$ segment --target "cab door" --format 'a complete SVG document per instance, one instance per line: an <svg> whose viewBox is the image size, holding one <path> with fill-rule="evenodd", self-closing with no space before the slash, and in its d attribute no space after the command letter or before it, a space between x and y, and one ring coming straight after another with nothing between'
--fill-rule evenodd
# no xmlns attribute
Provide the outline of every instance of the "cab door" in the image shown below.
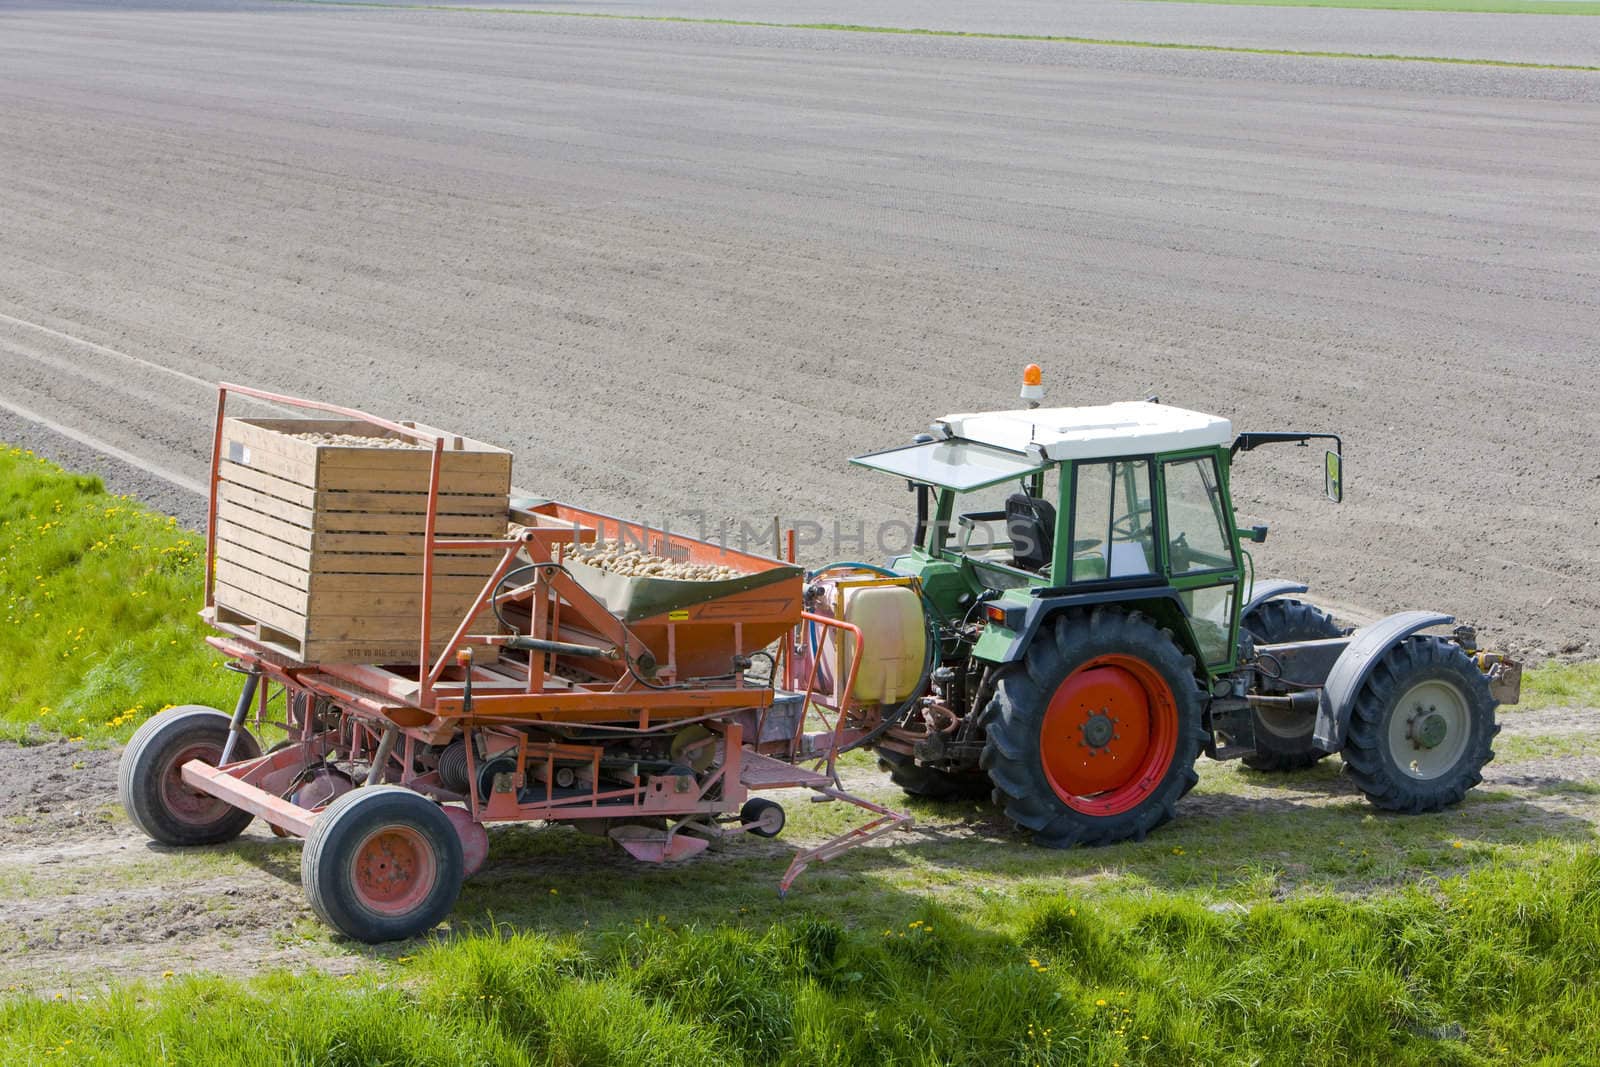
<svg viewBox="0 0 1600 1067"><path fill-rule="evenodd" d="M1232 668L1237 653L1236 614L1242 576L1242 568L1232 521L1233 511L1215 449L1199 453L1162 457L1158 465L1159 491L1163 508L1164 552L1167 577L1185 605L1194 637L1206 664L1213 671Z"/></svg>

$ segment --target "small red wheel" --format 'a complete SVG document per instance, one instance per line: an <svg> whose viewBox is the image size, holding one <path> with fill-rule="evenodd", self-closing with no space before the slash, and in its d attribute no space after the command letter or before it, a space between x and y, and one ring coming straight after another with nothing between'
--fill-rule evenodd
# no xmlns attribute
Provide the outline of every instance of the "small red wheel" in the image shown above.
<svg viewBox="0 0 1600 1067"><path fill-rule="evenodd" d="M182 779L182 767L192 759L215 765L221 757L231 727L230 716L214 708L192 705L168 709L151 718L132 736L119 764L118 785L120 798L131 821L157 843L182 846L220 843L238 837L254 816L190 785ZM240 760L256 758L261 752L253 735L243 732L233 754Z"/></svg>
<svg viewBox="0 0 1600 1067"><path fill-rule="evenodd" d="M461 840L451 820L436 802L400 786L370 786L353 790L336 799L315 819L302 855L302 878L309 902L323 920L349 937L370 943L408 938L433 928L449 913L458 895L465 872Z"/></svg>

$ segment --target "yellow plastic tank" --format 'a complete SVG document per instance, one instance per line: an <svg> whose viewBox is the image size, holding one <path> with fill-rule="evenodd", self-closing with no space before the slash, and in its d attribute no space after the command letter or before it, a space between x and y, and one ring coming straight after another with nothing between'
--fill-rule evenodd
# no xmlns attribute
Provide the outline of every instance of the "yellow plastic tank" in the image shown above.
<svg viewBox="0 0 1600 1067"><path fill-rule="evenodd" d="M860 628L864 648L850 696L860 703L898 704L913 695L924 668L927 649L926 625L919 595L908 585L896 582L867 580L840 582L841 619ZM854 636L844 632L840 639L844 645L843 670L834 673L836 698L841 698L849 663L856 653Z"/></svg>

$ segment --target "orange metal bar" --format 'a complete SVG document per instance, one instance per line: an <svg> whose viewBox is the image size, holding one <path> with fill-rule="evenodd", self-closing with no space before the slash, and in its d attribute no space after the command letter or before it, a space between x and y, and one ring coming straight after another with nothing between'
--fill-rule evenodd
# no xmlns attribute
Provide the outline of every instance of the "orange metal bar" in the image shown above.
<svg viewBox="0 0 1600 1067"><path fill-rule="evenodd" d="M204 563L204 606L208 608L214 607L215 554L216 534L216 518L219 490L221 449L227 390L227 386L223 385L218 388L217 411L214 429L212 457L210 467L206 532L206 555Z"/></svg>
<svg viewBox="0 0 1600 1067"><path fill-rule="evenodd" d="M728 689L608 690L556 690L543 693L492 692L474 693L474 720L507 719L542 721L548 715L565 713L582 714L587 713L614 720L621 713L634 713L649 709L657 715L680 708L687 714L697 714L701 709L759 707L771 702L765 691ZM458 696L437 695L433 714L440 717L461 716L462 699Z"/></svg>
<svg viewBox="0 0 1600 1067"><path fill-rule="evenodd" d="M443 438L435 437L433 444L424 535L422 577L422 595L420 628L419 675L420 682L419 703L423 709L431 709L433 696L433 680L429 668L433 591L433 577L439 486L442 463Z"/></svg>
<svg viewBox="0 0 1600 1067"><path fill-rule="evenodd" d="M273 825L301 837L308 835L316 817L313 813L231 775L229 771L211 766L198 759L193 759L182 765L181 776L185 783L208 794L223 800L234 807L253 813Z"/></svg>
<svg viewBox="0 0 1600 1067"><path fill-rule="evenodd" d="M534 593L529 602L530 610L530 635L538 640L548 639L548 619L546 611L550 597L543 569L535 570ZM550 665L550 657L542 650L530 649L528 653L528 670L527 693L543 692L547 669Z"/></svg>
<svg viewBox="0 0 1600 1067"><path fill-rule="evenodd" d="M808 612L802 612L802 621L815 623L822 626L851 631L855 639L855 652L852 657L846 680L832 726L833 735L827 755L827 775L837 781L835 769L839 745L859 665L864 647L863 635L859 627L845 621ZM821 638L813 652L799 728L803 733L805 716L804 709L810 706L815 690L816 677L821 657ZM823 714L823 722L827 726L827 716Z"/></svg>
<svg viewBox="0 0 1600 1067"><path fill-rule="evenodd" d="M412 438L424 443L443 440L441 436L400 423L374 416L362 411L318 401L313 401L230 383L220 383L219 392L234 393L282 405L321 411L372 424Z"/></svg>
<svg viewBox="0 0 1600 1067"><path fill-rule="evenodd" d="M911 825L914 820L910 815L898 812L835 788L816 787L816 792L830 798L845 801L874 813L876 817L862 826L844 832L814 848L797 852L780 883L780 897L784 896L801 873L813 862L826 862L851 849L898 828Z"/></svg>

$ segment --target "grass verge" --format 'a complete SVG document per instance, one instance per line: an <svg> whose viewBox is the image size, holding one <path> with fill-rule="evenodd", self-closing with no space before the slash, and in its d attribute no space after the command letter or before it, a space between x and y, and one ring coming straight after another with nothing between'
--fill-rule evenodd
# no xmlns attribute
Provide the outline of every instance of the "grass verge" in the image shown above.
<svg viewBox="0 0 1600 1067"><path fill-rule="evenodd" d="M911 907L891 929L859 929L833 918L805 914L758 928L686 926L652 919L585 935L553 936L495 928L422 947L387 967L354 977L279 974L245 981L180 977L57 1002L15 997L0 1002L0 1033L11 1063L497 1064L1127 1064L1481 1064L1586 1062L1600 1040L1600 860L1592 846L1563 849L1538 868L1491 869L1366 901L1320 896L1220 911L1184 895L1123 895L1092 901L1058 892L971 917L925 902Z"/></svg>
<svg viewBox="0 0 1600 1067"><path fill-rule="evenodd" d="M1600 707L1600 661L1563 664L1551 663L1525 673L1521 705L1534 708L1556 706L1579 707Z"/></svg>
<svg viewBox="0 0 1600 1067"><path fill-rule="evenodd" d="M669 23L853 33L865 33L979 40L1013 41L1304 58L1342 59L1456 65L1594 73L1600 71L1600 65L1559 64L1480 58L1287 49L1085 37L1079 36L1007 33L838 23L793 23L757 20L611 13L441 4L382 3L375 0L274 0L313 6L403 10L610 20L615 21Z"/></svg>
<svg viewBox="0 0 1600 1067"><path fill-rule="evenodd" d="M206 631L197 618L203 579L204 540L125 498L108 494L98 478L68 473L24 450L0 446L0 739L23 741L57 735L93 741L125 740L141 720L167 704L202 703L231 708L237 680L202 641Z"/></svg>

